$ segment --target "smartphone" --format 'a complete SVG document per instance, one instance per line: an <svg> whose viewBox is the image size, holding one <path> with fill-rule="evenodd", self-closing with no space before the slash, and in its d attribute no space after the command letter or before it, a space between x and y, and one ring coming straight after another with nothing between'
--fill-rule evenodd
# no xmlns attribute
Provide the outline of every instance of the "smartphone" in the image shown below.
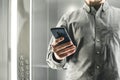
<svg viewBox="0 0 120 80"><path fill-rule="evenodd" d="M51 31L52 33L55 38L56 39L62 37L64 37L64 40L58 44L61 44L71 41L71 39L69 35L68 34L66 29L62 27L58 27L60 28L51 28Z"/></svg>

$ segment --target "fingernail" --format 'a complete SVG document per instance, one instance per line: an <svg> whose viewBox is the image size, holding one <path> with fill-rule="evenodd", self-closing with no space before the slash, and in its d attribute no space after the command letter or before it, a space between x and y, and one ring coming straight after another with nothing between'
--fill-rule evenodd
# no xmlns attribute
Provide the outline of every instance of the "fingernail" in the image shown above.
<svg viewBox="0 0 120 80"><path fill-rule="evenodd" d="M71 44L73 44L71 40L70 43Z"/></svg>

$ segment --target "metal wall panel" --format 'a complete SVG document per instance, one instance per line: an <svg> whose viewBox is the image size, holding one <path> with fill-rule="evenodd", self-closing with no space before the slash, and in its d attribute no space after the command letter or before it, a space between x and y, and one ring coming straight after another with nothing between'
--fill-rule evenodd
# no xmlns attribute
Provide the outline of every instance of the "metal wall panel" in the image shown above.
<svg viewBox="0 0 120 80"><path fill-rule="evenodd" d="M30 18L29 19L30 11L29 13L30 9L30 0L17 0L18 2L18 9L17 20L18 18L17 23L18 23L17 26L18 44L17 42L17 62L18 66L17 64L18 74L18 80L29 80L30 76L30 67L29 69L30 65L29 61L30 59L30 55L29 51L31 50L29 50L30 46L29 43L30 39L29 41L30 28L29 24Z"/></svg>
<svg viewBox="0 0 120 80"><path fill-rule="evenodd" d="M9 74L8 65L9 67L8 62L9 62L8 59L8 19L9 21L8 16L9 11L8 13L9 6L7 5L9 5L9 1L7 0L0 0L0 80L9 80Z"/></svg>

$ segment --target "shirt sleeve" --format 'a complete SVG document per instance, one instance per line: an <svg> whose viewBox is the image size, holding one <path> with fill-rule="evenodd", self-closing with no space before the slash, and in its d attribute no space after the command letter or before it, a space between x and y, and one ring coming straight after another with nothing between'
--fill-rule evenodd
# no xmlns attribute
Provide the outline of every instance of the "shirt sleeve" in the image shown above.
<svg viewBox="0 0 120 80"><path fill-rule="evenodd" d="M55 60L54 54L51 49L51 46L50 46L53 41L54 41L54 38L53 35L48 46L47 56L46 57L46 61L49 67L53 69L58 69L58 70L62 69L63 70L67 69L67 65L66 58L64 60L60 61ZM66 16L64 14L58 23L57 26L57 27L66 26L67 26Z"/></svg>

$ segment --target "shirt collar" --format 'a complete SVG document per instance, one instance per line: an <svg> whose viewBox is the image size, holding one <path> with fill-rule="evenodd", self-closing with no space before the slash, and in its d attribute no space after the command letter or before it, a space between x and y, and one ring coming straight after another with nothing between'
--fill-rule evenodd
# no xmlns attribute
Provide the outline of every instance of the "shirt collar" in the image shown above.
<svg viewBox="0 0 120 80"><path fill-rule="evenodd" d="M106 1L100 6L102 7L102 11L106 11L109 7L109 5L107 1ZM90 10L94 8L91 8L85 3L83 7L87 12L88 12L92 11Z"/></svg>

